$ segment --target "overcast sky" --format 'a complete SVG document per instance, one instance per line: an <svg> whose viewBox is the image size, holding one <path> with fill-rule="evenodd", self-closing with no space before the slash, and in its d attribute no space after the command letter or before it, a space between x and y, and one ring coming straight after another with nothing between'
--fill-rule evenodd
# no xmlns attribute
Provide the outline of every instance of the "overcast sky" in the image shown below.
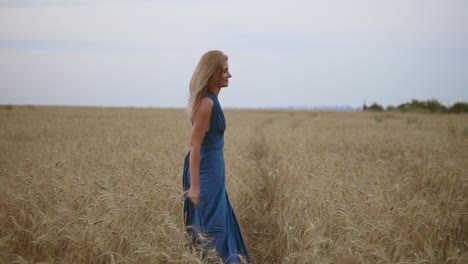
<svg viewBox="0 0 468 264"><path fill-rule="evenodd" d="M189 80L201 55L210 49L220 49L228 55L232 78L229 87L221 92L220 101L224 107L275 107L360 106L364 102L396 105L414 99L426 100L434 98L445 104L468 100L468 1L464 0L341 0L314 1L308 0L277 1L273 0L197 0L147 0L0 0L0 104L184 107L187 101Z"/></svg>

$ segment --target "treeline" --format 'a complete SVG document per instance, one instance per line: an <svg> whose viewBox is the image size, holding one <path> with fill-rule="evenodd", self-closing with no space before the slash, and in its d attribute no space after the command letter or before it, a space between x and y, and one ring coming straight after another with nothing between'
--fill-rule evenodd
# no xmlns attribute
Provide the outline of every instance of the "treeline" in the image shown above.
<svg viewBox="0 0 468 264"><path fill-rule="evenodd" d="M374 103L368 106L364 103L363 107L363 111L381 112L385 111L390 112L409 112L432 113L468 113L468 103L464 102L457 102L452 105L448 107L440 103L438 100L434 99L426 101L421 101L413 99L411 102L404 103L397 106L390 105L385 108L381 105L377 103Z"/></svg>

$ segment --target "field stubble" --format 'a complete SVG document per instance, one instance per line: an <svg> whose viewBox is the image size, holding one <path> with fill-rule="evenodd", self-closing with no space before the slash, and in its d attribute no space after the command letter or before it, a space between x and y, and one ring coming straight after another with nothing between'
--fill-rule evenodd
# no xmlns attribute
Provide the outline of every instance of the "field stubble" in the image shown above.
<svg viewBox="0 0 468 264"><path fill-rule="evenodd" d="M468 263L468 115L391 114L353 113L240 111L226 110L227 125L225 151L228 192L243 230L253 263ZM182 110L159 109L62 108L56 107L16 107L0 111L0 262L29 263L33 262L64 263L203 263L200 255L190 247L182 222L182 201L181 178L183 158L189 146L190 126Z"/></svg>

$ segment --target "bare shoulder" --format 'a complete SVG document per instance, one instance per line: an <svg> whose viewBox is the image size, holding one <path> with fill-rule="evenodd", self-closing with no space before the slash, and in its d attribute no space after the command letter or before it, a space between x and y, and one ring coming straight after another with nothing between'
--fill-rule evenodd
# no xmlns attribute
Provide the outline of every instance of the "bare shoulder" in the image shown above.
<svg viewBox="0 0 468 264"><path fill-rule="evenodd" d="M210 98L206 97L205 97L203 98L202 98L198 107L197 111L208 112L206 111L211 112L211 110L214 104L212 100Z"/></svg>
<svg viewBox="0 0 468 264"><path fill-rule="evenodd" d="M211 114L212 110L214 104L212 100L207 97L203 97L205 98L202 98L195 112L195 118L200 117L204 117L208 116L208 118Z"/></svg>

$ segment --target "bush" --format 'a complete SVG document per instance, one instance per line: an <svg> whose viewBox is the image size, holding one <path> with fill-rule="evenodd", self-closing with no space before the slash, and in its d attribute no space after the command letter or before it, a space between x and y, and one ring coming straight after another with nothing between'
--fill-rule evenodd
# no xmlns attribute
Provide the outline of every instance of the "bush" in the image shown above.
<svg viewBox="0 0 468 264"><path fill-rule="evenodd" d="M447 107L441 104L438 100L434 99L433 99L426 101L421 101L413 99L411 102L409 102L398 105L396 109L401 112L420 112L425 113L423 112L438 113L444 113L448 112L448 111Z"/></svg>
<svg viewBox="0 0 468 264"><path fill-rule="evenodd" d="M373 117L375 121L375 122L379 123L383 121L384 119L384 117L380 115L374 115L374 117Z"/></svg>
<svg viewBox="0 0 468 264"><path fill-rule="evenodd" d="M374 112L381 112L385 109L382 106L376 103L373 103L372 105L368 107L368 110Z"/></svg>
<svg viewBox="0 0 468 264"><path fill-rule="evenodd" d="M468 113L468 103L460 102L458 102L454 104L447 110L451 113Z"/></svg>
<svg viewBox="0 0 468 264"><path fill-rule="evenodd" d="M425 103L425 108L429 110L432 113L445 113L448 111L447 107L446 107L443 105L437 100L435 99L433 99L426 102Z"/></svg>
<svg viewBox="0 0 468 264"><path fill-rule="evenodd" d="M392 105L388 105L386 109L387 110L385 111L392 112L396 111L396 107Z"/></svg>
<svg viewBox="0 0 468 264"><path fill-rule="evenodd" d="M410 110L410 104L408 103L404 103L399 105L396 107L396 111L397 110L401 112L406 112Z"/></svg>
<svg viewBox="0 0 468 264"><path fill-rule="evenodd" d="M392 105L387 106L385 111L392 112L396 111L403 112L431 113L468 113L468 103L462 102L457 102L450 107L447 107L439 102L437 99L433 99L426 101L421 101L414 99L409 102L403 103L396 107ZM380 112L385 110L380 104L374 103L370 106L366 106L364 103L363 110L365 111Z"/></svg>

